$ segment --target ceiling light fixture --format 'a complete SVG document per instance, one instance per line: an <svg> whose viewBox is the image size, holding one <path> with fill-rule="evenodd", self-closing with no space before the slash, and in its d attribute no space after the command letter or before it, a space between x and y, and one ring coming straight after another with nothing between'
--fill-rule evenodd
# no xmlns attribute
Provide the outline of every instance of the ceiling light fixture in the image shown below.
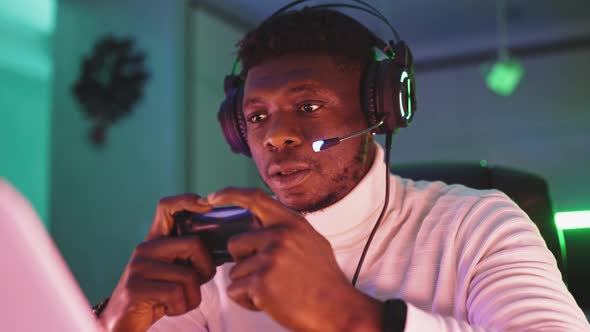
<svg viewBox="0 0 590 332"><path fill-rule="evenodd" d="M496 16L497 26L498 48L498 59L493 63L488 63L483 65L482 71L485 77L485 82L488 88L495 93L502 96L507 96L511 95L520 82L524 74L524 69L520 62L509 54L507 43L507 7L506 0L496 0Z"/></svg>

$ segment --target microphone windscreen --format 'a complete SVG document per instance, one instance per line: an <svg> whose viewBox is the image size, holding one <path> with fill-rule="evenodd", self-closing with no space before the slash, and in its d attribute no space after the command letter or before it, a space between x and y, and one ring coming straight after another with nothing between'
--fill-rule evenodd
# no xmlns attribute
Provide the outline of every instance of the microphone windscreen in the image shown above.
<svg viewBox="0 0 590 332"><path fill-rule="evenodd" d="M316 152L322 151L331 147L339 144L340 142L340 138L336 137L324 140L319 140L312 143L313 150Z"/></svg>

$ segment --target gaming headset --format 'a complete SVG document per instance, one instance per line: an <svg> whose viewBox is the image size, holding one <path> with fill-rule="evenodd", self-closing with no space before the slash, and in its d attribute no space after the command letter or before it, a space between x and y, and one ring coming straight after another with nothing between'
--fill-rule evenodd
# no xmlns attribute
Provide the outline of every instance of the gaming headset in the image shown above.
<svg viewBox="0 0 590 332"><path fill-rule="evenodd" d="M351 8L363 11L377 18L386 24L393 33L395 42L391 39L387 43L373 34L374 40L378 42L374 47L382 52L387 58L374 61L367 65L362 77L360 88L362 110L367 119L369 127L362 131L351 134L345 137L328 139L332 144L326 144L322 141L314 142L314 150L320 151L338 143L342 140L373 130L375 134L395 133L397 129L408 126L412 119L416 110L416 93L412 54L390 23L373 7L365 2L358 0L349 0L355 4L330 3L308 7L309 9L332 8ZM242 102L244 90L244 80L236 71L239 61L237 57L231 74L226 76L224 82L225 97L218 112L218 117L224 136L232 151L251 157L251 153L247 143L246 128L246 122L242 110ZM297 5L312 0L297 0L282 7L261 23L261 25ZM320 143L317 150L315 143Z"/></svg>

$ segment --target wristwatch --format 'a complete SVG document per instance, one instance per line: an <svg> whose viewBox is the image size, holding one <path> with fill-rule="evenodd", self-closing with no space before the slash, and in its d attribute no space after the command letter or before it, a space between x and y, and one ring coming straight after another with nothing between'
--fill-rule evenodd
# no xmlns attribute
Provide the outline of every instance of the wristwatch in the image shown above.
<svg viewBox="0 0 590 332"><path fill-rule="evenodd" d="M92 307L92 311L96 318L99 318L100 315L108 303L110 299L110 297L107 297L96 305Z"/></svg>
<svg viewBox="0 0 590 332"><path fill-rule="evenodd" d="M398 299L390 299L384 302L382 332L403 332L405 329L406 318L407 312L407 307L406 303L402 300Z"/></svg>

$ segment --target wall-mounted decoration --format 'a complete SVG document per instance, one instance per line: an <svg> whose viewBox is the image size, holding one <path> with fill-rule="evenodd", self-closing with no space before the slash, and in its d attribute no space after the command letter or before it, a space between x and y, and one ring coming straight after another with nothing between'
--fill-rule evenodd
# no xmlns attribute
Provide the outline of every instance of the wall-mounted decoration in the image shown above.
<svg viewBox="0 0 590 332"><path fill-rule="evenodd" d="M81 66L79 78L73 87L73 93L80 104L84 113L92 120L93 126L89 135L90 141L97 146L102 146L106 140L106 134L109 126L131 112L134 105L140 100L145 83L149 76L144 65L144 54L133 49L133 41L129 38L116 38L112 36L107 36L97 41L91 55L84 58Z"/></svg>

